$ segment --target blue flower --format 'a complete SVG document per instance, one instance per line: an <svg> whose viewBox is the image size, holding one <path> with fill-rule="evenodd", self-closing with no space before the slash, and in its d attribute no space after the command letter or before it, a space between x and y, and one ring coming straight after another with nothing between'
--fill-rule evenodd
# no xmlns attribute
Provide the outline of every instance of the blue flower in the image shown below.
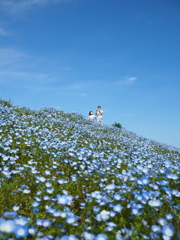
<svg viewBox="0 0 180 240"><path fill-rule="evenodd" d="M83 232L82 237L83 235L84 240L94 240L95 236L94 234L86 232Z"/></svg>
<svg viewBox="0 0 180 240"><path fill-rule="evenodd" d="M17 239L18 238L23 238L27 236L28 234L28 229L27 225L23 226L21 225L17 225L17 227L15 229L14 233Z"/></svg>
<svg viewBox="0 0 180 240"><path fill-rule="evenodd" d="M22 225L23 226L27 224L28 223L28 219L24 217L20 216L19 217L14 219L16 224L18 225Z"/></svg>
<svg viewBox="0 0 180 240"><path fill-rule="evenodd" d="M117 200L121 200L122 198L120 194L114 194L114 199Z"/></svg>
<svg viewBox="0 0 180 240"><path fill-rule="evenodd" d="M115 212L121 212L123 208L120 204L118 204L114 206L113 209Z"/></svg>
<svg viewBox="0 0 180 240"><path fill-rule="evenodd" d="M110 216L110 212L105 210L101 211L96 217L96 220L99 221L104 221L108 220Z"/></svg>
<svg viewBox="0 0 180 240"><path fill-rule="evenodd" d="M167 220L164 218L160 218L159 217L158 222L161 226L163 226L167 224Z"/></svg>
<svg viewBox="0 0 180 240"><path fill-rule="evenodd" d="M172 237L174 234L174 226L173 228L172 224L168 224L170 225L164 225L162 229L163 236L164 235L170 237Z"/></svg>
<svg viewBox="0 0 180 240"><path fill-rule="evenodd" d="M60 239L63 240L78 240L78 239L75 235L71 234L72 235L65 235Z"/></svg>
<svg viewBox="0 0 180 240"><path fill-rule="evenodd" d="M42 226L45 227L49 227L52 223L50 220L46 219L42 221Z"/></svg>
<svg viewBox="0 0 180 240"><path fill-rule="evenodd" d="M112 222L108 222L107 225L106 229L107 231L111 231L114 230L114 229L117 225L116 224Z"/></svg>
<svg viewBox="0 0 180 240"><path fill-rule="evenodd" d="M38 205L41 203L39 203L36 201L30 204L34 207L40 206Z"/></svg>
<svg viewBox="0 0 180 240"><path fill-rule="evenodd" d="M96 213L100 211L100 207L96 206L94 206L93 209L94 213Z"/></svg>
<svg viewBox="0 0 180 240"><path fill-rule="evenodd" d="M69 216L66 218L66 222L69 224L73 224L77 221L78 217L76 216Z"/></svg>
<svg viewBox="0 0 180 240"><path fill-rule="evenodd" d="M157 225L152 225L151 228L153 232L161 232L161 227Z"/></svg>
<svg viewBox="0 0 180 240"><path fill-rule="evenodd" d="M41 219L37 219L35 223L37 224L35 225L42 226L42 220Z"/></svg>
<svg viewBox="0 0 180 240"><path fill-rule="evenodd" d="M12 219L16 217L17 216L17 212L4 212L3 217L6 218Z"/></svg>
<svg viewBox="0 0 180 240"><path fill-rule="evenodd" d="M15 228L16 228L16 224L15 224L14 220L5 220L1 218L0 221L0 232L10 233L14 232Z"/></svg>
<svg viewBox="0 0 180 240"><path fill-rule="evenodd" d="M168 213L167 215L166 213L166 219L169 220L173 219L174 215L172 213Z"/></svg>
<svg viewBox="0 0 180 240"><path fill-rule="evenodd" d="M150 180L146 177L142 177L141 180L143 185L145 185L149 184Z"/></svg>
<svg viewBox="0 0 180 240"><path fill-rule="evenodd" d="M57 195L57 200L59 204L63 205L70 204L73 198L72 196L64 195Z"/></svg>
<svg viewBox="0 0 180 240"><path fill-rule="evenodd" d="M114 184L110 184L106 186L107 191L108 190L112 190L115 189L116 186Z"/></svg>
<svg viewBox="0 0 180 240"><path fill-rule="evenodd" d="M132 207L132 211L133 215L139 215L140 213L140 212L139 208L135 207Z"/></svg>
<svg viewBox="0 0 180 240"><path fill-rule="evenodd" d="M11 208L15 211L18 211L20 207L15 205Z"/></svg>
<svg viewBox="0 0 180 240"><path fill-rule="evenodd" d="M32 226L33 227L29 227L28 231L30 235L35 235L37 233L37 229L36 228Z"/></svg>
<svg viewBox="0 0 180 240"><path fill-rule="evenodd" d="M162 204L163 203L159 200L151 200L147 203L152 207L160 207Z"/></svg>
<svg viewBox="0 0 180 240"><path fill-rule="evenodd" d="M108 239L107 235L103 234L98 234L95 238L95 240L107 240Z"/></svg>

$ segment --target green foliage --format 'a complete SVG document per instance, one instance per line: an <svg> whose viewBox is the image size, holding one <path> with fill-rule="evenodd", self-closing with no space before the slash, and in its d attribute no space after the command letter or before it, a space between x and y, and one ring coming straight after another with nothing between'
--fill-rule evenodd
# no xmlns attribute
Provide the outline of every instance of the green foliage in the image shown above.
<svg viewBox="0 0 180 240"><path fill-rule="evenodd" d="M122 127L123 126L119 123L116 122L111 125L113 126L121 129Z"/></svg>

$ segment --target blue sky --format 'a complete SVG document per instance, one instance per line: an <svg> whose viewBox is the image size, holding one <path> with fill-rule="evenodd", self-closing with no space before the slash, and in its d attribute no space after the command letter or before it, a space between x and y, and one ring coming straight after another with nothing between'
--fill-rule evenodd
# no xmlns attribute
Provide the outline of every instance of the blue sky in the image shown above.
<svg viewBox="0 0 180 240"><path fill-rule="evenodd" d="M111 124L118 121L123 127L140 135L173 146L180 147L180 113L179 109L180 101L180 5L179 0L40 0L0 0L0 96L6 100L10 99L14 104L35 109L52 106L67 112L78 112L87 117L90 110L95 112L96 106L101 105L104 112L104 124Z"/></svg>

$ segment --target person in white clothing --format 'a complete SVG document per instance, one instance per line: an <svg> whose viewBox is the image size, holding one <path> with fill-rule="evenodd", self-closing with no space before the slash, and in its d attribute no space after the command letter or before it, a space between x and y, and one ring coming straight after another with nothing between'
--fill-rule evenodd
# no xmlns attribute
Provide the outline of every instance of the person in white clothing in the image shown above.
<svg viewBox="0 0 180 240"><path fill-rule="evenodd" d="M92 121L96 120L95 119L95 117L92 111L90 111L89 114L88 120L89 119Z"/></svg>
<svg viewBox="0 0 180 240"><path fill-rule="evenodd" d="M96 114L97 118L96 116L97 122L98 122L102 123L103 117L102 118L103 112L101 109L101 106L98 106L96 110Z"/></svg>

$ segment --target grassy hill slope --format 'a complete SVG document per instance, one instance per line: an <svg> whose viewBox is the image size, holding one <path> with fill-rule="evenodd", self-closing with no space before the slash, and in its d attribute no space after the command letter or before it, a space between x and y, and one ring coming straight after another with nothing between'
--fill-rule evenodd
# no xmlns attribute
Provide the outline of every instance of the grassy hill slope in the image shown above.
<svg viewBox="0 0 180 240"><path fill-rule="evenodd" d="M8 101L0 99L0 207L0 239L31 239L44 240L48 239L65 240L75 240L80 239L91 240L154 239L180 239L180 149L161 144L151 140L143 138L131 132L111 126L107 126L94 123L75 113L66 113L53 108L45 108L38 111L31 110L24 107L15 106Z"/></svg>

